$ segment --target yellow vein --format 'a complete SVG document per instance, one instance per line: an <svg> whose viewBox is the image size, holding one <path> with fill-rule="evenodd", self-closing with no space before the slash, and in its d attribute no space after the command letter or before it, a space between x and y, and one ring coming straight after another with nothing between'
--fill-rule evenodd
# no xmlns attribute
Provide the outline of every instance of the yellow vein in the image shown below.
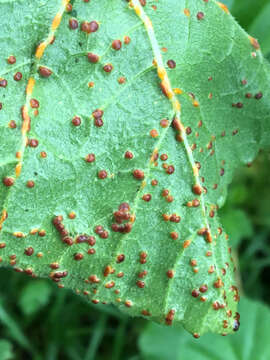
<svg viewBox="0 0 270 360"><path fill-rule="evenodd" d="M164 66L163 59L160 50L158 42L156 38L153 26L151 21L144 11L141 5L139 0L131 0L130 5L134 10L137 15L141 20L144 24L147 34L149 38L152 49L157 67L157 72L159 77L161 81L161 86L164 92L170 101L172 105L173 110L175 114L175 122L176 126L180 133L187 154L188 160L193 170L193 172L195 183L201 190L202 187L199 176L199 172L195 162L191 148L188 141L184 125L181 121L181 105L176 96L172 88L168 75ZM204 197L203 192L200 195L200 205L205 223L205 225L208 235L209 235L208 240L210 243L211 248L213 248L212 241L212 237L210 228L206 213L206 210ZM217 264L216 259L214 253L213 254L215 264ZM218 267L216 266L217 276L218 274Z"/></svg>
<svg viewBox="0 0 270 360"><path fill-rule="evenodd" d="M33 91L35 83L35 79L30 75L26 88L26 99L25 104L21 107L22 124L21 129L22 139L20 149L16 154L16 158L19 160L15 168L15 175L17 179L20 176L22 168L23 160L23 156L28 142L27 133L29 132L31 124L31 119L29 115L29 106ZM42 57L47 46L52 43L54 39L55 33L61 22L62 17L67 5L70 0L62 0L61 5L52 22L49 33L46 39L38 45L35 54L35 58L34 63L37 63ZM0 221L0 231L2 228L2 226L7 217L7 212L4 205L1 216Z"/></svg>

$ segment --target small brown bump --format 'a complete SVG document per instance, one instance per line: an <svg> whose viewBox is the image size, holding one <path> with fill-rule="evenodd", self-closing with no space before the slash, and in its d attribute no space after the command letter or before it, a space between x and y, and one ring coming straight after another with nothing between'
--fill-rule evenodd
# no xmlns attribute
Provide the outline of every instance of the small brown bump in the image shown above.
<svg viewBox="0 0 270 360"><path fill-rule="evenodd" d="M90 23L85 21L81 24L81 30L86 33L89 34L90 34L91 30L90 27Z"/></svg>
<svg viewBox="0 0 270 360"><path fill-rule="evenodd" d="M122 42L119 40L114 40L112 43L112 47L113 49L118 51L119 50L120 50L122 46Z"/></svg>
<svg viewBox="0 0 270 360"><path fill-rule="evenodd" d="M168 155L166 154L162 154L160 157L160 158L162 161L166 161L168 159Z"/></svg>
<svg viewBox="0 0 270 360"><path fill-rule="evenodd" d="M42 237L46 236L46 231L44 230L40 230L38 233L39 236Z"/></svg>
<svg viewBox="0 0 270 360"><path fill-rule="evenodd" d="M91 153L87 155L86 154L85 161L91 163L95 161L95 154Z"/></svg>
<svg viewBox="0 0 270 360"><path fill-rule="evenodd" d="M174 173L175 169L173 165L169 165L166 171L166 173L170 175Z"/></svg>
<svg viewBox="0 0 270 360"><path fill-rule="evenodd" d="M40 155L42 158L46 158L47 157L47 153L44 151L43 150L40 154Z"/></svg>
<svg viewBox="0 0 270 360"><path fill-rule="evenodd" d="M196 298L199 297L200 294L199 293L195 288L193 291L192 289L191 295Z"/></svg>
<svg viewBox="0 0 270 360"><path fill-rule="evenodd" d="M167 273L166 272L168 278L173 278L174 276L174 270L168 270Z"/></svg>
<svg viewBox="0 0 270 360"><path fill-rule="evenodd" d="M72 212L69 213L68 216L70 219L75 219L76 217L76 213L72 211Z"/></svg>
<svg viewBox="0 0 270 360"><path fill-rule="evenodd" d="M195 259L191 259L190 262L190 264L192 267L197 266L197 261Z"/></svg>
<svg viewBox="0 0 270 360"><path fill-rule="evenodd" d="M175 311L176 310L171 309L166 316L165 321L167 326L168 325L172 325L173 319L174 319Z"/></svg>
<svg viewBox="0 0 270 360"><path fill-rule="evenodd" d="M155 179L154 178L151 182L152 187L153 186L157 186L158 185L158 181Z"/></svg>
<svg viewBox="0 0 270 360"><path fill-rule="evenodd" d="M9 56L7 60L8 64L12 64L11 65L16 63L16 57L12 55L10 56Z"/></svg>
<svg viewBox="0 0 270 360"><path fill-rule="evenodd" d="M12 119L9 123L9 127L12 129L15 129L17 126L16 122L13 120Z"/></svg>
<svg viewBox="0 0 270 360"><path fill-rule="evenodd" d="M174 201L174 200L173 196L169 195L166 197L166 201L170 203Z"/></svg>
<svg viewBox="0 0 270 360"><path fill-rule="evenodd" d="M97 127L102 127L104 124L102 118L95 118L94 121L94 125Z"/></svg>
<svg viewBox="0 0 270 360"><path fill-rule="evenodd" d="M39 104L38 100L32 98L31 100L30 98L30 106L33 108L39 108Z"/></svg>
<svg viewBox="0 0 270 360"><path fill-rule="evenodd" d="M25 249L24 254L28 256L31 256L34 252L34 251L33 247L29 247Z"/></svg>
<svg viewBox="0 0 270 360"><path fill-rule="evenodd" d="M39 69L39 73L42 77L47 78L51 76L52 75L52 71L46 67L42 66L40 66Z"/></svg>
<svg viewBox="0 0 270 360"><path fill-rule="evenodd" d="M124 42L126 45L130 43L131 39L129 36L125 36L124 38Z"/></svg>
<svg viewBox="0 0 270 360"><path fill-rule="evenodd" d="M133 157L133 153L130 151L126 151L125 156L126 159L132 159Z"/></svg>
<svg viewBox="0 0 270 360"><path fill-rule="evenodd" d="M96 21L92 21L88 24L90 25L89 29L90 27L90 32L92 33L97 31L99 29L99 25Z"/></svg>
<svg viewBox="0 0 270 360"><path fill-rule="evenodd" d="M135 179L142 180L144 179L144 172L141 170L137 169L133 171L133 176Z"/></svg>
<svg viewBox="0 0 270 360"><path fill-rule="evenodd" d="M156 138L160 135L158 135L158 131L156 129L152 129L150 132L150 136L154 138Z"/></svg>
<svg viewBox="0 0 270 360"><path fill-rule="evenodd" d="M17 72L14 76L15 77L13 77L15 81L20 81L22 78L22 73L21 72Z"/></svg>
<svg viewBox="0 0 270 360"><path fill-rule="evenodd" d="M202 193L202 189L200 185L199 184L195 184L197 185L194 185L192 189L193 193L197 195L201 195Z"/></svg>
<svg viewBox="0 0 270 360"><path fill-rule="evenodd" d="M26 184L27 187L29 188L33 188L35 185L34 181L30 180L28 180Z"/></svg>
<svg viewBox="0 0 270 360"><path fill-rule="evenodd" d="M103 66L103 70L108 73L110 73L113 69L113 68L112 64L107 64Z"/></svg>
<svg viewBox="0 0 270 360"><path fill-rule="evenodd" d="M10 177L6 177L4 178L3 179L3 184L8 187L9 187L13 185L14 185L14 179Z"/></svg>
<svg viewBox="0 0 270 360"><path fill-rule="evenodd" d="M203 285L201 285L199 289L200 291L200 292L204 293L208 290L208 286L205 284Z"/></svg>
<svg viewBox="0 0 270 360"><path fill-rule="evenodd" d="M28 143L29 146L34 148L38 146L39 143L37 139L30 139Z"/></svg>
<svg viewBox="0 0 270 360"><path fill-rule="evenodd" d="M72 120L72 124L75 126L80 126L81 124L81 118L79 116L75 116Z"/></svg>
<svg viewBox="0 0 270 360"><path fill-rule="evenodd" d="M192 202L192 206L195 207L201 206L200 205L200 201L198 199L194 199Z"/></svg>
<svg viewBox="0 0 270 360"><path fill-rule="evenodd" d="M120 84L124 84L126 82L126 78L122 76L123 77L118 78L118 83Z"/></svg>
<svg viewBox="0 0 270 360"><path fill-rule="evenodd" d="M177 240L179 236L179 234L178 233L174 231L175 232L171 232L170 235L170 236L173 240Z"/></svg>
<svg viewBox="0 0 270 360"><path fill-rule="evenodd" d="M100 170L98 173L98 177L99 179L103 179L107 178L107 172L104 170Z"/></svg>
<svg viewBox="0 0 270 360"><path fill-rule="evenodd" d="M67 12L71 12L73 8L72 4L68 3L66 6L66 10Z"/></svg>
<svg viewBox="0 0 270 360"><path fill-rule="evenodd" d="M142 197L143 200L147 202L149 202L150 201L152 197L151 194L144 194Z"/></svg>
<svg viewBox="0 0 270 360"><path fill-rule="evenodd" d="M171 59L167 61L167 64L169 68L174 69L176 66L176 64L174 60Z"/></svg>
<svg viewBox="0 0 270 360"><path fill-rule="evenodd" d="M4 89L7 85L7 80L6 80L2 78L0 78L0 87L4 87Z"/></svg>
<svg viewBox="0 0 270 360"><path fill-rule="evenodd" d="M76 19L72 18L69 20L69 28L72 30L74 30L78 28L78 21Z"/></svg>
<svg viewBox="0 0 270 360"><path fill-rule="evenodd" d="M169 125L169 121L166 119L162 119L160 122L160 126L163 128L167 128Z"/></svg>
<svg viewBox="0 0 270 360"><path fill-rule="evenodd" d="M87 57L89 61L89 62L93 63L97 63L99 60L99 56L93 53L89 53L88 52Z"/></svg>
<svg viewBox="0 0 270 360"><path fill-rule="evenodd" d="M262 92L258 92L260 93L255 94L254 98L257 100L260 100L263 96Z"/></svg>
<svg viewBox="0 0 270 360"><path fill-rule="evenodd" d="M169 190L167 189L163 189L162 191L162 195L163 197L167 197L169 194Z"/></svg>
<svg viewBox="0 0 270 360"><path fill-rule="evenodd" d="M138 280L136 283L136 285L140 288L144 288L145 287L145 283L142 281Z"/></svg>
<svg viewBox="0 0 270 360"><path fill-rule="evenodd" d="M123 254L121 254L117 256L117 263L120 263L124 261L125 259L125 255Z"/></svg>
<svg viewBox="0 0 270 360"><path fill-rule="evenodd" d="M84 255L80 253L76 253L75 255L74 253L74 258L77 262L78 261L82 260L84 256L82 256Z"/></svg>
<svg viewBox="0 0 270 360"><path fill-rule="evenodd" d="M197 14L197 18L198 20L202 20L204 17L204 13L202 12L198 12Z"/></svg>

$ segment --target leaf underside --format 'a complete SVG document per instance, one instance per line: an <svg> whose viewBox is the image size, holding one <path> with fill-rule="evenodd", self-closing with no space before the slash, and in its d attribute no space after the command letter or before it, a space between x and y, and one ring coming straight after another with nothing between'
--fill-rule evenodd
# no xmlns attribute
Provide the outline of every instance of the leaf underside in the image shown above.
<svg viewBox="0 0 270 360"><path fill-rule="evenodd" d="M112 303L132 316L141 316L168 325L183 326L197 337L206 332L226 334L238 328L237 302L239 298L234 277L234 267L228 247L228 238L218 219L217 210L225 201L227 188L235 168L252 161L260 149L269 145L270 113L269 66L263 58L258 43L241 29L224 6L213 1L187 0L132 1L116 0L66 1L16 0L0 0L1 43L0 78L0 206L2 211L0 241L1 266L9 265L32 276L49 277L63 287L70 288L95 303Z"/></svg>

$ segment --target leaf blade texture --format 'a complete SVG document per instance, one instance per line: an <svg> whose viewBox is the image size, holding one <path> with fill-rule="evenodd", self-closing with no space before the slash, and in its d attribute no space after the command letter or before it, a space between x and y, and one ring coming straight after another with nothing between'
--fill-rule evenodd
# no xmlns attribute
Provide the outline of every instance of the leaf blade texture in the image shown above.
<svg viewBox="0 0 270 360"><path fill-rule="evenodd" d="M219 221L217 211L223 205L234 170L242 164L250 163L261 148L269 146L269 65L263 58L256 40L248 36L237 24L223 5L212 1L146 1L111 1L105 2L61 1L40 3L36 1L0 2L1 18L5 31L1 63L0 112L2 126L0 159L2 183L0 191L1 217L1 265L9 265L32 276L51 277L60 287L67 286L94 303L112 303L133 316L140 315L168 325L182 325L196 337L206 332L228 333L238 329L239 317L237 311L239 296L234 277L234 267L228 246L228 238Z"/></svg>

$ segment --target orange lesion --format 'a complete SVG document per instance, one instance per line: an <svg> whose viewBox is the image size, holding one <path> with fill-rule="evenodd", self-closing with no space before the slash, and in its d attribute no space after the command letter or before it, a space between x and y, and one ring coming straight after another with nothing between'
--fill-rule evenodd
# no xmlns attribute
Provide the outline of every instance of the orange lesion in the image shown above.
<svg viewBox="0 0 270 360"><path fill-rule="evenodd" d="M258 40L252 37L253 36L248 36L251 44L257 51L258 49L259 51L260 47Z"/></svg>
<svg viewBox="0 0 270 360"><path fill-rule="evenodd" d="M183 11L186 16L189 17L190 15L190 10L186 8L183 10Z"/></svg>
<svg viewBox="0 0 270 360"><path fill-rule="evenodd" d="M53 20L52 25L52 27L51 27L54 32L59 26L61 21L62 15L62 13L57 13Z"/></svg>
<svg viewBox="0 0 270 360"><path fill-rule="evenodd" d="M26 89L26 93L27 95L31 95L33 91L33 88L35 84L35 79L31 77L30 77L28 81Z"/></svg>
<svg viewBox="0 0 270 360"><path fill-rule="evenodd" d="M2 226L4 222L7 218L7 211L4 209L2 212L2 214L0 220L0 231L2 228Z"/></svg>
<svg viewBox="0 0 270 360"><path fill-rule="evenodd" d="M225 12L228 14L230 13L226 5L220 2L217 2L218 6Z"/></svg>
<svg viewBox="0 0 270 360"><path fill-rule="evenodd" d="M19 177L21 172L22 167L22 163L21 162L17 164L15 168L15 171L16 177Z"/></svg>
<svg viewBox="0 0 270 360"><path fill-rule="evenodd" d="M43 42L39 44L36 50L35 57L36 55L36 58L40 59L43 55L47 45L45 42Z"/></svg>

